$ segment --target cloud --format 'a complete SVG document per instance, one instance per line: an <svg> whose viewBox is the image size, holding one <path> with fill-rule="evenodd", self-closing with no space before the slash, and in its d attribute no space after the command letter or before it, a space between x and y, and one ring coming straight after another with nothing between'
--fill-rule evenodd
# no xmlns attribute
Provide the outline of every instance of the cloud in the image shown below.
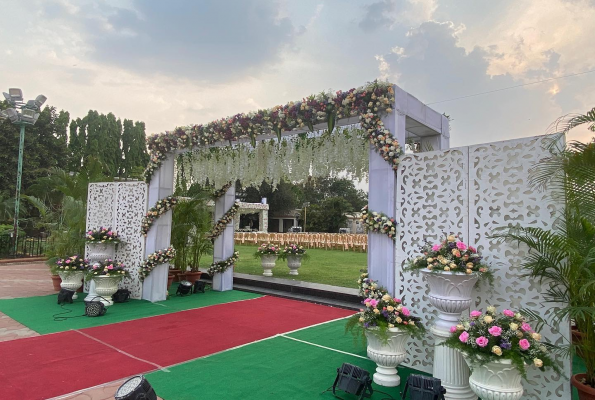
<svg viewBox="0 0 595 400"><path fill-rule="evenodd" d="M383 28L392 29L395 25L400 24L409 23L415 25L427 20L431 19L433 14L436 9L436 4L435 0L382 0L365 6L365 12L364 16L359 23L359 27L366 32L371 32Z"/></svg>
<svg viewBox="0 0 595 400"><path fill-rule="evenodd" d="M113 65L136 73L157 74L183 77L199 81L218 82L238 79L247 74L259 74L263 69L280 61L282 53L294 41L295 31L289 18L280 16L278 3L261 0L236 0L232 1L206 0L201 1L183 0L160 2L135 0L130 8L112 6L107 3L81 3L75 12L57 13L55 7L67 8L61 3L47 3L44 10L48 17L66 20L71 27L75 25L91 49L90 57L97 62Z"/></svg>

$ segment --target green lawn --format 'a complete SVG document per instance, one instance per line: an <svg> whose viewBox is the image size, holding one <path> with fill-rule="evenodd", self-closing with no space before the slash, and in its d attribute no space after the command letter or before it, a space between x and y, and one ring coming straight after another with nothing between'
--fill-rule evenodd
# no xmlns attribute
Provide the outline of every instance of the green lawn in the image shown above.
<svg viewBox="0 0 595 400"><path fill-rule="evenodd" d="M350 251L315 249L308 249L309 259L303 261L298 276L293 276L289 275L289 269L285 260L278 259L273 272L274 277L326 284L331 285L353 288L357 287L357 281L361 269L367 267L367 253ZM236 249L240 254L240 259L235 268L235 272L254 275L262 275L263 270L260 264L260 259L256 259L254 256L257 246L243 245L236 245Z"/></svg>

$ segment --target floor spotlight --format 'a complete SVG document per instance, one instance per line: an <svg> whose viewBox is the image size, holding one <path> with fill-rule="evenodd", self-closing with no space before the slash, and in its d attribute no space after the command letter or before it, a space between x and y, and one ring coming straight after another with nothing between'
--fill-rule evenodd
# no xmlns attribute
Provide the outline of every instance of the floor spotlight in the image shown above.
<svg viewBox="0 0 595 400"><path fill-rule="evenodd" d="M154 390L148 381L144 377L142 374L129 379L119 387L114 396L115 400L156 400L157 396Z"/></svg>
<svg viewBox="0 0 595 400"><path fill-rule="evenodd" d="M410 393L410 400L444 400L445 398L446 389L441 384L441 380L436 378L421 375L411 374L408 378L404 389L403 398L405 400L408 390Z"/></svg>
<svg viewBox="0 0 595 400"><path fill-rule="evenodd" d="M176 293L177 294L179 294L183 296L192 293L192 290L193 286L191 282L184 280L179 283Z"/></svg>
<svg viewBox="0 0 595 400"><path fill-rule="evenodd" d="M332 391L336 398L336 388L350 394L358 396L358 399L370 398L373 394L373 390L371 385L372 379L367 371L357 366L345 362L341 367L337 369L337 376L332 387Z"/></svg>
<svg viewBox="0 0 595 400"><path fill-rule="evenodd" d="M205 293L205 282L197 280L194 284L194 288L193 293L199 293L197 292Z"/></svg>

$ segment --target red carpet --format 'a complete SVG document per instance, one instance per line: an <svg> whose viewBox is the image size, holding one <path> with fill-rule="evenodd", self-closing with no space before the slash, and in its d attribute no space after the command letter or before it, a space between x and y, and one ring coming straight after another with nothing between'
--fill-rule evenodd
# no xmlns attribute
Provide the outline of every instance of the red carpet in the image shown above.
<svg viewBox="0 0 595 400"><path fill-rule="evenodd" d="M282 333L353 314L351 311L273 297L266 297L219 305L87 329L82 332L134 356L165 367ZM5 400L43 399L68 393L142 372L153 370L154 366L122 354L77 332L64 332L49 335L0 343L0 399Z"/></svg>
<svg viewBox="0 0 595 400"><path fill-rule="evenodd" d="M0 343L0 399L7 400L45 399L111 381L137 373L153 369L151 365L131 358L96 342L76 332L63 332L61 333L21 339Z"/></svg>

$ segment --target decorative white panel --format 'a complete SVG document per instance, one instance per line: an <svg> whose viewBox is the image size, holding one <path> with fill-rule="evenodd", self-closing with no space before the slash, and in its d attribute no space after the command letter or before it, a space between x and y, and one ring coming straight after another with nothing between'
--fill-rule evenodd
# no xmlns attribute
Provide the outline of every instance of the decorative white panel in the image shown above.
<svg viewBox="0 0 595 400"><path fill-rule="evenodd" d="M401 272L404 261L417 254L418 246L426 240L434 242L447 232L460 233L464 239L477 246L487 263L497 270L495 283L492 288L481 287L474 292L476 308L484 309L490 304L502 309L508 306L515 308L523 307L538 310L546 317L551 311L551 305L544 303L539 284L522 276L519 266L528 252L512 243L502 242L487 237L497 228L518 224L548 228L552 226L557 208L555 202L545 194L531 190L529 186L529 169L549 153L544 149L545 137L533 137L507 141L404 156L397 175L397 191L396 214L398 222L396 287L400 289L401 296L414 312L422 317L426 326L430 326L435 318L435 311L429 302L427 286L422 277ZM545 373L529 368L529 381L525 383L525 399L570 399L570 386L568 381L550 372ZM433 343L429 334L427 340L410 342L410 356L405 365L428 372L432 371ZM543 330L544 338L558 345L570 336L567 324L558 331ZM565 373L570 376L570 361L563 359Z"/></svg>
<svg viewBox="0 0 595 400"><path fill-rule="evenodd" d="M469 230L472 242L476 243L480 252L491 266L497 269L494 288L491 292L486 290L476 291L476 308L484 308L491 304L501 309L509 307L516 309L523 307L535 310L545 317L551 315L553 309L551 304L544 304L541 287L538 282L524 277L520 265L527 255L527 249L518 247L515 243L503 242L489 237L498 228L519 225L549 229L553 224L558 208L555 202L545 193L532 190L528 184L529 169L541 159L549 155L545 148L546 138L541 136L474 146L469 147L470 179L469 201L470 225ZM529 367L529 381L524 385L526 390L523 399L570 399L570 390L568 380L551 372L544 373ZM564 337L569 337L569 324L554 332L546 328L541 332L546 339L555 344L564 344ZM568 361L565 366L566 374L570 376L570 366Z"/></svg>
<svg viewBox="0 0 595 400"><path fill-rule="evenodd" d="M115 260L124 263L131 274L131 278L126 278L119 286L129 288L132 298L141 298L142 286L139 279L139 271L140 265L144 258L144 237L140 234L141 221L147 209L147 185L143 182L110 182L108 183L90 183L88 191L87 222L87 229L99 228L100 226L111 227L118 233L124 243L117 245ZM92 246L87 245L85 251L87 258L92 251Z"/></svg>
<svg viewBox="0 0 595 400"><path fill-rule="evenodd" d="M454 232L466 238L468 233L468 201L467 186L468 174L467 163L468 157L467 148L406 155L402 160L397 175L397 209L395 214L397 222L396 259L396 287L406 305L410 307L417 315L424 316L425 325L429 327L429 321L433 321L438 312L429 302L427 286L422 276L402 271L401 267L406 260L416 255L419 248L425 241L434 242L446 233ZM432 373L434 339L429 335L422 341L411 342L408 365L416 369Z"/></svg>

